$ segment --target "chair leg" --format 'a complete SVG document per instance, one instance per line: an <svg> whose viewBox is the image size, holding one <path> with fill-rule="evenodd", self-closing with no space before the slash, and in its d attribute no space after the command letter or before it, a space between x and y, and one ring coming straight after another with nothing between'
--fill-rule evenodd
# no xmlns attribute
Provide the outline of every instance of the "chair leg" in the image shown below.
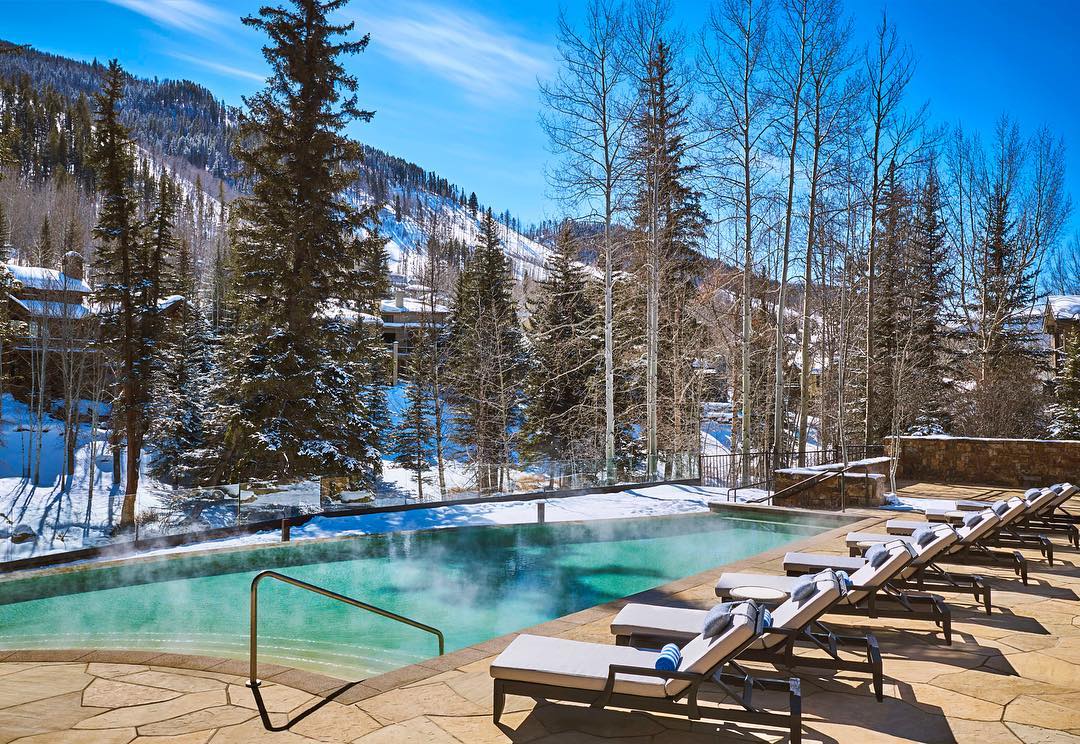
<svg viewBox="0 0 1080 744"><path fill-rule="evenodd" d="M873 686L876 698L878 702L883 702L883 665L881 653L876 639L872 634L868 634L867 639L868 660L870 661L873 679Z"/></svg>
<svg viewBox="0 0 1080 744"><path fill-rule="evenodd" d="M495 679L493 689L493 723L498 724L504 709L506 696L502 680Z"/></svg>
<svg viewBox="0 0 1080 744"><path fill-rule="evenodd" d="M941 618L941 625L945 640L947 645L952 645L951 612L951 607L940 598L934 602L937 611Z"/></svg>
<svg viewBox="0 0 1080 744"><path fill-rule="evenodd" d="M801 744L801 686L799 678L793 678L789 680L789 703L790 725L790 740L791 744Z"/></svg>
<svg viewBox="0 0 1080 744"><path fill-rule="evenodd" d="M1028 586L1028 579L1027 560L1019 551L1015 550L1013 552L1013 559L1016 565L1015 568L1017 575L1021 577L1022 583L1024 586Z"/></svg>

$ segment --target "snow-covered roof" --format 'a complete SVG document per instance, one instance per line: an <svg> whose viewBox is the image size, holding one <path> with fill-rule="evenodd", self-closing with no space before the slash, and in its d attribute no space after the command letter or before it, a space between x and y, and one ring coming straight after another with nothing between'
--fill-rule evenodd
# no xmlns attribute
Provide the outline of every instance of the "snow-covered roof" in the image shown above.
<svg viewBox="0 0 1080 744"><path fill-rule="evenodd" d="M382 324L381 319L371 314L356 311L335 301L329 301L322 304L318 311L318 316L325 319L341 320L351 322L359 322L365 324Z"/></svg>
<svg viewBox="0 0 1080 744"><path fill-rule="evenodd" d="M158 307L161 312L169 309L179 303L183 303L186 299L181 295L171 295L158 301Z"/></svg>
<svg viewBox="0 0 1080 744"><path fill-rule="evenodd" d="M80 303L69 303L19 299L11 296L12 300L26 311L32 317L63 319L82 319L90 316L92 312L88 307Z"/></svg>
<svg viewBox="0 0 1080 744"><path fill-rule="evenodd" d="M7 262L6 267L12 274L15 280L25 287L42 290L63 290L78 292L90 293L91 289L87 283L82 280L67 276L61 271L39 267L20 266Z"/></svg>
<svg viewBox="0 0 1080 744"><path fill-rule="evenodd" d="M1047 298L1046 307L1046 312L1056 320L1075 320L1080 321L1080 295L1052 295Z"/></svg>
<svg viewBox="0 0 1080 744"><path fill-rule="evenodd" d="M430 307L427 302L409 297L400 298L400 305L397 298L389 299L383 299L380 303L380 312L385 313L400 313L404 312L419 313L425 313L430 311ZM435 304L435 313L445 313L450 312L448 308L440 304Z"/></svg>

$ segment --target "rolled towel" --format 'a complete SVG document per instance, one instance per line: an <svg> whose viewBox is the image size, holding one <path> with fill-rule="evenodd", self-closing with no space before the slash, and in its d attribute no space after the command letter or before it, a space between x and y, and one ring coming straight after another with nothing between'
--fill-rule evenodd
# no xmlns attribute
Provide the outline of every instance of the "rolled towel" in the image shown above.
<svg viewBox="0 0 1080 744"><path fill-rule="evenodd" d="M762 628L771 628L773 625L773 618L771 612L767 609L761 606L760 611L762 614Z"/></svg>
<svg viewBox="0 0 1080 744"><path fill-rule="evenodd" d="M1009 508L1008 502L1002 501L997 501L990 509L999 517L1003 515Z"/></svg>
<svg viewBox="0 0 1080 744"><path fill-rule="evenodd" d="M707 612L703 624L702 634L705 639L709 639L719 635L732 623L732 613L735 603L728 602L724 602L716 605Z"/></svg>
<svg viewBox="0 0 1080 744"><path fill-rule="evenodd" d="M911 536L914 543L920 547L924 547L934 540L938 535L928 526L916 529Z"/></svg>
<svg viewBox="0 0 1080 744"><path fill-rule="evenodd" d="M1050 489L1054 491L1055 493L1060 494L1065 488L1065 484L1061 483L1050 485Z"/></svg>
<svg viewBox="0 0 1080 744"><path fill-rule="evenodd" d="M668 643L662 648L660 653L655 662L655 669L665 671L674 671L678 669L682 659L681 652L678 646L673 643Z"/></svg>
<svg viewBox="0 0 1080 744"><path fill-rule="evenodd" d="M1024 494L1024 498L1029 500L1034 498L1040 495L1042 489L1036 488L1032 488L1027 490Z"/></svg>
<svg viewBox="0 0 1080 744"><path fill-rule="evenodd" d="M835 574L838 581L839 581L842 593L847 593L853 586L853 582L849 575L844 571L836 571Z"/></svg>
<svg viewBox="0 0 1080 744"><path fill-rule="evenodd" d="M982 520L985 515L983 512L975 512L964 517L963 521L963 525L968 528L972 528Z"/></svg>
<svg viewBox="0 0 1080 744"><path fill-rule="evenodd" d="M870 547L866 552L864 556L868 563L874 568L879 568L889 559L889 553L881 544L877 544Z"/></svg>

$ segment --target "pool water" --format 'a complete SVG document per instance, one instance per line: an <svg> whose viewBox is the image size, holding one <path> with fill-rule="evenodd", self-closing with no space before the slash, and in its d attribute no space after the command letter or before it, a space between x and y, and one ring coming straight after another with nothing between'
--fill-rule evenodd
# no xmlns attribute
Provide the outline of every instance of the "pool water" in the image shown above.
<svg viewBox="0 0 1080 744"><path fill-rule="evenodd" d="M291 543L249 550L153 559L100 568L87 568L0 583L0 648L137 648L241 658L247 657L249 584L256 572L269 568L433 625L444 632L448 652L758 553L828 528L790 520L760 520L703 514L536 525L490 526L381 534L345 540ZM352 679L379 673L433 656L437 650L433 635L278 582L260 583L260 659Z"/></svg>

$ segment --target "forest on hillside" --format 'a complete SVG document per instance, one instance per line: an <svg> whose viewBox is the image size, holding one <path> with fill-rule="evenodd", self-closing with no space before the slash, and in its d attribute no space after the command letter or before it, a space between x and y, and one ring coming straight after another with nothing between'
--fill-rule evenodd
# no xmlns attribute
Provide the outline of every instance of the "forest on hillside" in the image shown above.
<svg viewBox="0 0 1080 744"><path fill-rule="evenodd" d="M566 219L527 227L438 175L348 138L346 124L371 119L343 62L356 56L361 80L367 36L355 39L327 18L336 1L299 5L303 29L271 7L244 21L266 33L270 56L288 54L295 36L306 40L299 62L277 69L265 88L232 110L195 83L133 79L115 62L86 64L7 45L0 57L0 236L14 246L16 264L56 267L69 251L82 254L93 284L94 330L75 336L54 325L48 350L31 357L34 380L4 380L42 418L46 411L63 420L68 484L88 400L92 431L104 426L125 502L119 522L132 524L143 457L155 479L184 486L223 483L243 472L274 480L339 475L356 489L374 481L389 461L444 494L449 460L465 462L478 491L503 491L513 470L568 461L608 479L637 468L646 479L670 474L680 455L701 450L703 410L718 411L733 453L772 452L780 461L801 462L809 450L873 444L899 433L1043 437L1080 436L1080 343L1069 348L1064 382L1053 380L1040 324L1045 291L1080 291L1080 267L1064 229L1072 205L1064 189L1065 148L1053 131L1024 131L1004 113L990 133L935 124L930 107L908 95L918 63L885 15L872 39L855 39L848 10L840 0L717 0L701 34L676 30L664 0L591 0L581 22L559 18L559 72L540 86L543 125L557 158L550 179ZM376 318L389 288L385 234L407 221L419 231L409 271L422 307L450 306L447 323L421 322L405 379L402 414L392 422L386 405L391 368ZM542 242L543 271L517 271L507 252L522 233ZM0 362L25 330L5 314ZM181 311L164 312L174 296L186 298ZM69 353L89 338L95 354Z"/></svg>

